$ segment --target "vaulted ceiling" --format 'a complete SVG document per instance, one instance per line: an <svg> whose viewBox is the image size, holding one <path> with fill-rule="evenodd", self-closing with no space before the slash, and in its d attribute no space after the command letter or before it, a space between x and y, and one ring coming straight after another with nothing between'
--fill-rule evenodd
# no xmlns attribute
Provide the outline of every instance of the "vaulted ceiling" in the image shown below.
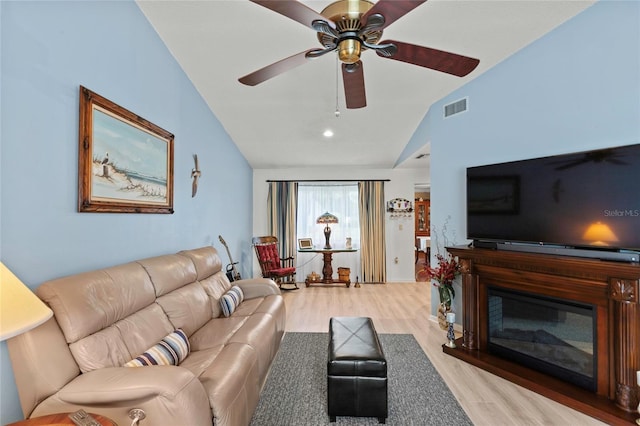
<svg viewBox="0 0 640 426"><path fill-rule="evenodd" d="M139 6L234 142L253 168L288 168L338 166L373 168L393 168L417 127L433 103L470 81L591 5L594 1L566 0L429 0L386 28L383 37L455 53L479 59L480 65L467 76L462 78L401 62L381 58L369 49L362 54L367 103L362 109L346 109L342 82L335 53L325 55L253 87L239 83L238 78L272 63L308 49L321 47L314 30L248 0L181 0L157 1L137 0ZM428 164L429 157L413 158L430 150L427 140L423 146L398 167L421 168ZM331 1L305 0L304 5L321 12ZM330 139L322 135L328 128L335 134Z"/></svg>

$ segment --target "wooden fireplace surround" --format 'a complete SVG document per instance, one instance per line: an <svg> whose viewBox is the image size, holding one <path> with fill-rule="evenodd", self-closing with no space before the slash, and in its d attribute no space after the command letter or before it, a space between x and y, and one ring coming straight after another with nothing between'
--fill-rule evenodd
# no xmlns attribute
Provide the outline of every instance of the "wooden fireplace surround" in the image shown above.
<svg viewBox="0 0 640 426"><path fill-rule="evenodd" d="M636 264L533 253L514 252L464 247L448 247L448 251L459 258L462 269L462 298L463 336L456 340L457 348L443 347L444 352L584 413L613 425L635 423L640 392L636 383L636 371L640 370L640 265ZM488 353L487 290L489 286L572 300L592 305L596 308L597 345L597 389L594 393L542 373Z"/></svg>

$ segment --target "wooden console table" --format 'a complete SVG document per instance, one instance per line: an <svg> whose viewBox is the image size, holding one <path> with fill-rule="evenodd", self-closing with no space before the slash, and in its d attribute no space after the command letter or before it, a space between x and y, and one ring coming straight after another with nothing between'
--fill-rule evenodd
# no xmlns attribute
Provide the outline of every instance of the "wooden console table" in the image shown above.
<svg viewBox="0 0 640 426"><path fill-rule="evenodd" d="M307 249L299 250L299 252L304 252L323 253L323 279L318 283L327 284L345 284L347 288L350 287L351 282L349 281L345 282L333 279L333 274L332 259L333 253L350 252L356 252L358 249L314 249ZM305 279L305 283L307 287L312 283Z"/></svg>
<svg viewBox="0 0 640 426"><path fill-rule="evenodd" d="M636 370L640 369L640 264L531 253L525 253L463 247L449 247L448 251L459 258L462 269L462 313L463 337L456 340L457 348L442 347L444 352L584 413L613 425L635 423L640 395L636 381ZM488 350L488 287L496 287L579 302L593 306L596 312L597 342L597 387L594 393L522 365L493 355Z"/></svg>

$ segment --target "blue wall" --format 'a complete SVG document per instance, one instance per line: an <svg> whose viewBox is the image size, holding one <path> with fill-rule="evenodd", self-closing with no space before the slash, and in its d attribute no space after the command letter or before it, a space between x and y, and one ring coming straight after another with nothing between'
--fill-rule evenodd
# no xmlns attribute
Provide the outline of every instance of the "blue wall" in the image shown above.
<svg viewBox="0 0 640 426"><path fill-rule="evenodd" d="M0 251L2 261L32 289L48 279L146 257L212 244L220 250L224 263L228 257L216 236L223 235L235 257L248 272L251 266L250 245L252 222L252 170L139 9L133 1L76 1L15 2L1 1L0 6L1 40ZM77 183L79 84L84 86L175 134L174 191L174 215L77 213ZM5 424L22 418L5 342L0 343L0 423ZM191 199L191 173L194 152L198 154L202 173L198 195Z"/></svg>
<svg viewBox="0 0 640 426"><path fill-rule="evenodd" d="M640 143L640 3L627 1L601 1L432 106L425 119L428 125L428 138L431 142L431 199L433 224L438 230L450 215L449 231L457 233L457 244L466 243L465 202L465 167L614 146ZM468 111L446 119L442 118L443 105L468 96ZM432 310L437 306L437 292L432 292ZM455 308L459 311L461 298L457 296Z"/></svg>

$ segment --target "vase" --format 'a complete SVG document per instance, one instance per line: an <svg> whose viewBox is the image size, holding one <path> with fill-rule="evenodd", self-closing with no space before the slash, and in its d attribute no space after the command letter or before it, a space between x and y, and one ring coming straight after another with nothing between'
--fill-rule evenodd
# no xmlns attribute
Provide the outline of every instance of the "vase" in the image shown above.
<svg viewBox="0 0 640 426"><path fill-rule="evenodd" d="M451 312L451 307L443 303L440 303L438 307L437 313L437 317L439 326L442 330L447 330L448 328L448 324L446 320L446 314L450 312Z"/></svg>

